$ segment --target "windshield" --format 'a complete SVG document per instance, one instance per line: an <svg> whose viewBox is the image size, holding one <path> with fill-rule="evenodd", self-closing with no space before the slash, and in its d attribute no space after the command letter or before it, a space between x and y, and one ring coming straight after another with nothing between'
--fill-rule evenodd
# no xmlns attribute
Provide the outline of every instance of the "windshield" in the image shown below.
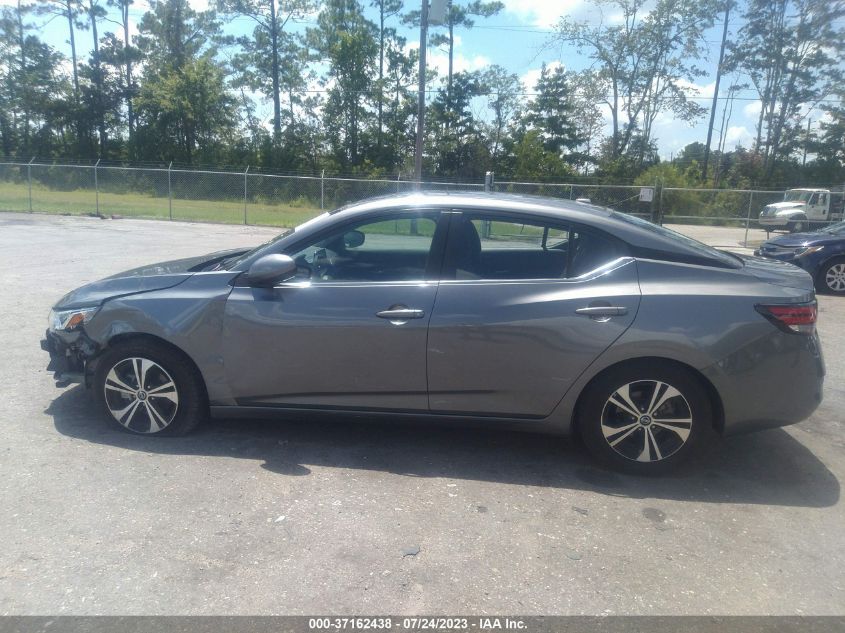
<svg viewBox="0 0 845 633"><path fill-rule="evenodd" d="M824 233L835 235L845 235L845 222L839 222L821 229L819 232Z"/></svg>
<svg viewBox="0 0 845 633"><path fill-rule="evenodd" d="M806 191L791 190L784 193L784 201L789 202L806 202L809 198L812 192Z"/></svg>
<svg viewBox="0 0 845 633"><path fill-rule="evenodd" d="M303 223L296 227L287 229L270 240L246 252L221 263L221 268L227 270L232 270L238 267L242 263L260 251L269 247L295 232L304 228L328 215L326 212Z"/></svg>
<svg viewBox="0 0 845 633"><path fill-rule="evenodd" d="M715 259L733 267L742 262L741 258L728 252L718 250L694 239L682 234L638 217L617 212L613 212L614 217L630 224L636 225L658 235L676 240L683 243L686 246L706 258Z"/></svg>

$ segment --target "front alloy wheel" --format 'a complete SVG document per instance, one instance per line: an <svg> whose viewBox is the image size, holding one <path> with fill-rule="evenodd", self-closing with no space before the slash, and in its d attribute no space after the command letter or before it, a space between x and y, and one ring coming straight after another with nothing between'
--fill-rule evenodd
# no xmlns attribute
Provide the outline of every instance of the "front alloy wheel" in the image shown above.
<svg viewBox="0 0 845 633"><path fill-rule="evenodd" d="M108 349L97 359L93 385L95 394L105 414L125 430L138 434L181 435L193 430L207 415L207 397L201 375L187 356L174 348L148 340L123 342Z"/></svg>
<svg viewBox="0 0 845 633"><path fill-rule="evenodd" d="M138 433L156 433L163 430L170 425L177 413L179 405L179 394L174 380L164 368L148 358L130 357L119 361L108 371L104 385L104 399L110 413L114 419L128 429Z"/></svg>

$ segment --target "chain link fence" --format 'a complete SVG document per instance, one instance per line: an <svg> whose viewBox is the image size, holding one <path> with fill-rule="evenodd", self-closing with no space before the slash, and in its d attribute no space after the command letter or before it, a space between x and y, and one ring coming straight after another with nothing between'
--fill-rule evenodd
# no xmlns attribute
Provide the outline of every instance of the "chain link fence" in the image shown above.
<svg viewBox="0 0 845 633"><path fill-rule="evenodd" d="M360 179L319 176L298 176L226 171L99 165L47 164L31 162L0 162L0 210L8 211L152 218L279 226L293 226L326 210L371 197L415 190L482 191L536 195L589 202L660 222L717 226L754 227L761 212L767 204L783 200L785 191L681 188L663 187L659 181L650 186L567 183L537 183L493 180L491 173L484 182L417 182L400 178Z"/></svg>
<svg viewBox="0 0 845 633"><path fill-rule="evenodd" d="M708 225L715 226L755 226L762 210L768 205L784 200L784 191L717 189L695 189L666 187L661 189L659 205L662 220L667 223Z"/></svg>
<svg viewBox="0 0 845 633"><path fill-rule="evenodd" d="M549 197L583 201L602 206L608 207L621 212L642 217L651 218L655 215L653 200L644 201L640 199L643 187L636 185L578 184L570 183L562 184L500 181L493 183L492 189L497 192L506 193L537 195Z"/></svg>

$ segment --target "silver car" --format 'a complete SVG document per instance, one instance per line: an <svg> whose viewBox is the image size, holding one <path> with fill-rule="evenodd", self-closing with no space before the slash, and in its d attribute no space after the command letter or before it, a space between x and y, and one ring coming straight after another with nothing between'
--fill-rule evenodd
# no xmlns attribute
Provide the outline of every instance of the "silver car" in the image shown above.
<svg viewBox="0 0 845 633"><path fill-rule="evenodd" d="M578 433L593 454L610 466L638 473L659 472L687 458L714 430L728 434L795 423L809 416L821 401L824 367L815 325L817 312L812 280L804 270L779 262L721 252L646 221L585 203L507 195L419 193L371 200L326 213L257 248L151 265L88 284L66 295L54 306L44 346L59 382L84 381L110 420L131 432L162 435L186 433L208 416L229 418L320 410L390 417L424 417L561 434Z"/></svg>

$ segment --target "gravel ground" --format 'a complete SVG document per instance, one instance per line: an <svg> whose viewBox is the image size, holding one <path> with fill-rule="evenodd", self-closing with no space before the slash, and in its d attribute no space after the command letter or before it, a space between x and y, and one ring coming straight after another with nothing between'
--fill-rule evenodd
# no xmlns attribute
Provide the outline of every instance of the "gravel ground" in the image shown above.
<svg viewBox="0 0 845 633"><path fill-rule="evenodd" d="M38 347L50 305L70 288L136 265L264 241L276 231L249 227L0 214L0 255L4 284L0 308L10 324L0 375L2 381L0 459L0 614L299 614L303 613L736 614L845 614L845 568L842 564L844 514L839 485L845 474L845 438L839 413L845 400L844 298L820 296L820 329L828 366L825 401L811 419L799 425L721 441L707 454L665 479L630 478L597 469L577 445L560 439L510 433L334 421L216 421L187 438L161 439L131 436L109 427L96 413L89 395L79 386L57 389L45 368L48 356ZM745 230L700 228L683 229L721 246L738 247Z"/></svg>

